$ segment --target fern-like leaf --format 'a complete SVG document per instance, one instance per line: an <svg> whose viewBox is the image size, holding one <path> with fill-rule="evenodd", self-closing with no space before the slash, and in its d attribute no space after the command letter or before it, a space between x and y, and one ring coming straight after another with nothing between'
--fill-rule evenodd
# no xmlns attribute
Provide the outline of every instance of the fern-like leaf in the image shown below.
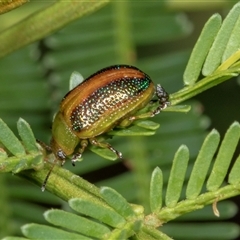
<svg viewBox="0 0 240 240"><path fill-rule="evenodd" d="M18 126L19 134L22 140L22 144L19 140L3 121L0 118L0 141L5 148L11 153L11 157L7 158L7 152L2 149L1 154L2 155L1 160L1 172L10 172L17 173L24 170L29 169L41 169L43 166L43 155L41 151L37 148L36 141L33 134L31 129L28 123L22 119L19 119L17 126Z"/></svg>
<svg viewBox="0 0 240 240"><path fill-rule="evenodd" d="M219 68L220 64L225 65L229 58L237 52L239 47L240 41L239 33L240 21L240 5L238 2L232 9L222 23L220 15L216 14L211 17L205 25L194 48L192 52L184 73L184 82L186 85L190 85L194 84L197 80L202 70L204 76L214 75L214 72ZM239 58L234 60L236 62ZM235 62L231 62L232 65Z"/></svg>
<svg viewBox="0 0 240 240"><path fill-rule="evenodd" d="M185 100L219 83L231 78L231 77L239 75L240 71L240 62L239 64L240 54L239 48L240 42L239 32L240 22L240 3L237 3L231 10L221 25L221 17L217 14L213 15L205 25L199 38L192 52L184 73L184 83L188 86L171 96L172 104L176 104L180 101ZM203 75L207 76L195 83L198 80L201 70Z"/></svg>
<svg viewBox="0 0 240 240"><path fill-rule="evenodd" d="M203 144L196 161L195 161L191 175L187 185L186 196L187 200L181 201L177 203L175 199L178 199L179 193L179 185L181 185L183 177L185 173L186 164L184 164L183 170L175 171L174 164L170 175L170 179L179 179L179 183L174 185L169 181L168 191L166 196L166 206L161 209L161 202L157 208L155 205L155 209L160 209L157 213L159 220L166 222L175 218L185 213L202 208L206 205L225 199L229 197L238 195L240 191L236 184L238 184L240 176L237 176L237 172L239 168L239 157L230 171L231 181L229 179L229 184L221 187L224 179L228 171L228 168L234 152L239 141L240 133L240 123L234 122L229 128L222 142L213 166L212 168L206 184L208 192L200 194L209 169L210 164L214 159L214 155L219 143L219 136L218 131L214 130L208 134ZM174 160L180 162L181 158L177 154ZM151 179L155 179L155 174L153 174ZM153 198L150 202L157 202ZM152 193L150 196L154 198L155 197ZM181 152L182 147L180 147L179 152ZM168 200L172 196L172 201ZM187 157L181 159L187 159ZM156 188L158 186L152 186Z"/></svg>
<svg viewBox="0 0 240 240"><path fill-rule="evenodd" d="M207 205L212 204L213 208L213 214L218 214L217 202L230 197L235 196L240 194L239 185L240 181L240 177L238 173L240 158L238 157L229 174L229 183L221 186L224 178L227 173L229 164L240 137L240 123L234 122L229 128L222 142L207 181L207 192L201 192L205 182L211 161L214 161L214 155L219 143L219 133L215 130L211 131L206 138L195 162L187 185L186 196L186 200L179 200L186 171L188 165L189 153L187 146L181 146L175 155L170 176L164 206L162 202L163 197L162 188L162 174L160 169L156 168L153 172L150 186L150 200L152 213L148 215L144 215L144 210L142 206L134 205L129 204L126 199L114 190L108 187L103 187L100 191L100 195L92 195L92 197L86 195L86 199L81 197L69 199L69 205L72 209L81 214L81 216L60 210L48 210L44 215L46 220L55 226L61 227L66 230L63 230L45 225L33 224L27 224L22 227L23 234L30 239L35 239L41 237L41 239L49 239L55 236L61 236L72 239L93 239L128 239L131 237L138 239L171 239L161 231L161 225L174 219L182 215L202 208ZM230 145L230 149L223 155L223 150Z"/></svg>

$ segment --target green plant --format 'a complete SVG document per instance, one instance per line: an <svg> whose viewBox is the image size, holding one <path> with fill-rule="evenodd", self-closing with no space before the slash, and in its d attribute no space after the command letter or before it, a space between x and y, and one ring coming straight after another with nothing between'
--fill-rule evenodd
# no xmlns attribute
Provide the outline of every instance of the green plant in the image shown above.
<svg viewBox="0 0 240 240"><path fill-rule="evenodd" d="M224 182L231 161L240 136L240 126L236 121L229 128L218 150L220 139L219 134L215 129L205 137L205 133L199 125L203 118L192 111L186 116L175 111L186 111L189 107L174 106L210 88L239 74L239 58L238 45L239 41L238 30L240 5L236 4L222 23L219 14L212 16L206 24L189 60L184 76L185 87L181 89L177 83L172 88L165 78L160 83L167 89L174 91L179 90L171 95L171 102L173 107L157 118L162 126L159 133L150 138L154 141L149 145L144 138L130 138L125 146L120 137L115 137L120 143L119 147L125 149L124 155L137 159L130 161L133 172L120 175L115 181L102 181L96 185L109 186L100 189L65 169L58 167L54 168L47 184L47 190L69 203L69 207L84 215L78 216L74 214L59 210L50 210L45 213L45 218L52 224L70 230L70 232L47 226L36 224L23 225L22 230L26 237L48 239L62 237L79 239L82 233L81 239L124 239L128 238L139 239L171 239L166 234L173 235L167 224L162 227L161 225L189 212L202 208L206 205L212 204L214 214L219 215L217 201L239 195L239 156L236 160L228 175L227 183ZM46 162L43 169L44 156L51 162L51 155L46 156L42 149L37 146L32 131L26 122L20 118L17 125L22 144L2 120L0 124L1 158L1 172L13 172L34 182L41 186L52 164ZM113 64L117 61L131 63L134 44L141 44L152 41L157 37L157 33L147 36L136 31L138 35L134 41L131 37L129 26L130 16L127 11L131 7L136 6L117 2L113 4L116 17L115 33L108 31L94 42L94 38L90 34L86 45L94 46L98 43L100 47L81 55L80 64L84 65L83 76L87 70L88 59L92 62L96 59L95 68L102 64L96 57L104 55L104 65ZM62 77L70 76L69 70L75 67L75 54L74 40L80 41L81 37L69 40L70 27L57 41L57 34L54 39L49 38L42 42L43 46L50 48L42 60L47 72L46 76L51 83L56 79L52 73L60 72ZM113 164L113 162L94 160L96 155L89 155L89 159L85 159L78 166L82 172ZM181 127L183 123L184 134L188 133L188 140L179 139L182 145L175 154L170 174L167 169L170 164L166 159L171 159L171 155L180 142L174 141L176 135L168 142L168 137ZM107 14L109 10L104 10L90 19L81 19L80 24L93 26L96 32L101 24L100 19L108 22L110 18ZM235 225L222 223L225 235L221 232L215 232L215 239L233 238L239 234ZM155 69L159 66L160 59L151 57L136 63L147 70ZM29 110L32 115L32 108L44 111L43 104L46 92L34 96L37 100ZM23 195L28 198L34 197L29 185L26 192L16 192L17 187L13 188L10 196ZM234 205L230 202L224 205L231 209L231 214L220 209L220 213L228 217L234 214ZM174 62L187 54L179 53L169 57L169 61ZM146 5L140 3L137 10L146 15ZM165 198L163 192L163 184L167 180L168 184ZM116 50L109 43L115 35ZM125 135L128 133L115 130L113 135ZM138 191L134 192L131 185L135 182L138 187ZM161 62L164 68L168 60L166 55ZM36 207L29 204L25 208L39 211ZM159 73L156 69L151 75L154 80ZM45 201L50 204L57 201L49 197ZM79 24L71 26L74 33L79 28ZM107 57L112 55L114 51L118 56L113 60ZM30 72L32 77L36 76L34 65ZM199 144L206 137L198 155ZM41 199L46 198L39 191L37 195ZM128 135L143 134L138 130ZM186 181L186 194L181 196ZM14 206L25 209L24 203ZM167 15L169 24L178 25L170 22L172 18ZM37 88L42 85L38 83L31 83ZM206 190L202 190L204 183L207 179ZM160 135L166 142L158 142ZM145 21L139 27L143 32ZM176 29L169 37L175 37ZM193 163L189 162L189 158L197 160ZM168 156L164 155L163 150L169 152ZM195 110L197 105L190 103ZM150 182L149 176L154 167ZM23 106L24 99L18 105ZM127 145L131 145L131 149L127 150ZM183 70L174 68L175 72ZM128 204L135 201L136 205ZM203 77L199 75L202 69ZM158 152L159 144L162 148ZM145 150L145 146L152 154ZM156 165L162 166L160 170ZM21 63L16 66L21 68ZM202 235L198 239L204 239ZM217 151L216 160L214 157ZM189 146L190 151L185 145Z"/></svg>

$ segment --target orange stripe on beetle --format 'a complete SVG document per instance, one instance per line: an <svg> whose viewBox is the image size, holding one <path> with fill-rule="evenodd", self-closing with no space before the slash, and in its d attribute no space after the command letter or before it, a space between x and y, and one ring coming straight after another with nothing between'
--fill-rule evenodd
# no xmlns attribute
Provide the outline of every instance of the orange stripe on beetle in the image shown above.
<svg viewBox="0 0 240 240"><path fill-rule="evenodd" d="M51 147L55 155L58 159L64 160L66 156L73 154L77 145L84 139L91 139L109 131L125 120L125 125L130 125L134 118L133 115L148 104L156 93L159 100L160 105L155 113L150 113L148 117L152 117L168 105L168 95L163 88L159 85L157 91L149 76L137 68L132 66L124 65L117 65L105 68L92 75L65 95L61 103L59 112L53 122ZM82 154L84 149L80 148L76 156L73 156L72 161L73 161ZM100 144L96 140L90 141L96 145ZM126 123L128 118L129 124Z"/></svg>
<svg viewBox="0 0 240 240"><path fill-rule="evenodd" d="M117 65L105 68L97 72L89 77L65 95L60 105L60 108L54 119L52 127L52 131L51 148L56 158L64 162L66 158L70 156L73 164L77 159L81 157L88 144L89 143L103 148L107 148L114 152L120 159L123 155L113 148L110 144L97 141L96 137L111 130L117 126L128 126L136 119L153 117L170 104L168 93L158 84L156 87L149 76L137 68L132 66L124 65ZM154 95L158 98L159 105L154 111L134 116L136 112L143 108L153 99ZM49 173L42 187L44 190ZM79 144L79 150L75 150Z"/></svg>

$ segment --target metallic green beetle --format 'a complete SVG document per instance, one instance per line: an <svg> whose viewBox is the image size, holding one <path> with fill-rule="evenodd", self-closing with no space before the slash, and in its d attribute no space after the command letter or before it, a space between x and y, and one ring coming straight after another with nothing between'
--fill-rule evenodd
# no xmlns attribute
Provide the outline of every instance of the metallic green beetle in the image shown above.
<svg viewBox="0 0 240 240"><path fill-rule="evenodd" d="M120 158L122 158L122 154L116 150L109 144L105 142L99 142L96 137L111 130L116 126L120 126L124 127L130 125L135 120L141 118L153 117L169 105L169 97L166 91L159 84L155 87L149 76L137 68L132 66L124 65L118 65L105 68L97 72L86 79L80 84L66 94L61 103L60 108L54 119L52 127L52 131L51 148L57 159L64 161L68 157L72 155L71 159L73 164L83 153L89 142L94 145L104 148L108 148L116 154ZM151 101L155 94L158 97L159 105L154 111L135 116L134 114L139 110L143 108ZM78 152L74 149L79 145Z"/></svg>

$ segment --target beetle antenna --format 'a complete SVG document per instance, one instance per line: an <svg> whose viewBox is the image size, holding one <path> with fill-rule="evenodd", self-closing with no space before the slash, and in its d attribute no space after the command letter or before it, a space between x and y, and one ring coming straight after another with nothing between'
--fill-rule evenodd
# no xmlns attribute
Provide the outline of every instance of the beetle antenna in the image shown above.
<svg viewBox="0 0 240 240"><path fill-rule="evenodd" d="M47 182L51 173L53 169L56 164L56 163L57 162L53 163L44 181L41 188L42 192L44 192L46 187Z"/></svg>
<svg viewBox="0 0 240 240"><path fill-rule="evenodd" d="M52 152L52 151L51 147L46 144L40 140L38 139L36 139L36 141L42 148L47 150L48 152Z"/></svg>

